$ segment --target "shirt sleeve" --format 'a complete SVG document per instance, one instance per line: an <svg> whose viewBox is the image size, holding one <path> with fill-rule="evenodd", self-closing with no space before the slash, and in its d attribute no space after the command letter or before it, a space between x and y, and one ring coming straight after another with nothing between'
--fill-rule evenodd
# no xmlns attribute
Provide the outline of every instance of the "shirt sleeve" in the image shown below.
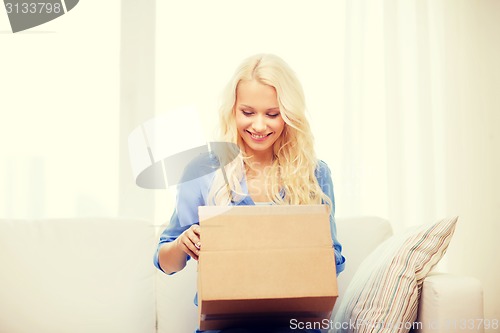
<svg viewBox="0 0 500 333"><path fill-rule="evenodd" d="M344 270L345 266L345 258L342 254L342 247L340 243L337 238L337 235L335 219L335 204L333 183L332 181L331 172L328 166L325 162L320 160L318 166L316 170L316 175L319 184L324 193L331 199L332 203L331 211L330 216L330 224L331 236L333 243L334 250L336 263L336 269L337 275Z"/></svg>
<svg viewBox="0 0 500 333"><path fill-rule="evenodd" d="M163 271L159 263L159 256L158 258L160 247L166 243L171 242L178 238L185 230L189 228L189 226L181 227L179 221L177 210L174 210L168 226L162 233L160 236L159 242L155 253L153 258L154 264L159 270ZM187 260L191 259L187 254Z"/></svg>
<svg viewBox="0 0 500 333"><path fill-rule="evenodd" d="M165 244L175 240L186 230L193 224L199 224L198 207L206 204L205 203L209 188L214 176L214 172L209 173L205 168L200 167L207 163L208 157L204 157L194 161L188 166L184 172L183 180L177 186L176 205L168 226L161 234L157 248L153 258L154 264L157 268L163 271L159 264L159 260L158 256L160 247ZM191 257L186 255L188 261ZM213 171L213 167L212 169L208 171Z"/></svg>

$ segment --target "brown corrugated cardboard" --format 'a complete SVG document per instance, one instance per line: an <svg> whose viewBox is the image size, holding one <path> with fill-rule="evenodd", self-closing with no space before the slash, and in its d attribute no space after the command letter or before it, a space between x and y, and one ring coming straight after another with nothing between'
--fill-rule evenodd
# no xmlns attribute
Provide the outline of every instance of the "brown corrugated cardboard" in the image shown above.
<svg viewBox="0 0 500 333"><path fill-rule="evenodd" d="M337 294L335 263L330 231L328 207L324 205L290 206L271 205L269 206L241 206L227 207L205 206L199 208L202 247L198 263L198 299L201 330L220 329L257 323L288 325L291 319L302 321L319 322L329 317L334 305Z"/></svg>

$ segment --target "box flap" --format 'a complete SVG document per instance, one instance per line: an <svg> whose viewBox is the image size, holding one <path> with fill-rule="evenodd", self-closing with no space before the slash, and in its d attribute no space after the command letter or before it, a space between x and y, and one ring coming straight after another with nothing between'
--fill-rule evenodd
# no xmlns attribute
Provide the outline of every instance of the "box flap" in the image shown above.
<svg viewBox="0 0 500 333"><path fill-rule="evenodd" d="M227 251L257 249L278 249L318 247L332 248L329 219L329 211L327 205L271 205L269 206L235 206L231 207L209 206L199 206L199 214L202 237L202 254L211 251Z"/></svg>

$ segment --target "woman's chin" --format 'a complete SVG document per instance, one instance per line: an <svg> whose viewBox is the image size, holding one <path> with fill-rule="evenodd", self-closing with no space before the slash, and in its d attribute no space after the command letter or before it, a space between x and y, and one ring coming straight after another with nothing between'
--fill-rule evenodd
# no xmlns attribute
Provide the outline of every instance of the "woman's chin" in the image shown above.
<svg viewBox="0 0 500 333"><path fill-rule="evenodd" d="M262 154L267 152L272 153L272 144L264 144L266 145L260 144L256 144L252 142L245 142L245 149L248 155L249 154Z"/></svg>

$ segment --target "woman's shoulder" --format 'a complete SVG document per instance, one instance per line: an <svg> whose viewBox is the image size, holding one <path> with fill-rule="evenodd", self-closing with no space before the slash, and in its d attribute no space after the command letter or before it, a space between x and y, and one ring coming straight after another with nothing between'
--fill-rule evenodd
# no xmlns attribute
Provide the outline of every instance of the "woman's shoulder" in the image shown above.
<svg viewBox="0 0 500 333"><path fill-rule="evenodd" d="M323 179L326 177L331 177L331 171L327 163L324 161L320 159L317 162L316 168L315 171L316 177L319 179Z"/></svg>
<svg viewBox="0 0 500 333"><path fill-rule="evenodd" d="M209 152L203 152L193 157L185 163L184 169L182 173L181 183L187 182L193 180L195 180L214 173L219 167L219 162L216 156Z"/></svg>
<svg viewBox="0 0 500 333"><path fill-rule="evenodd" d="M329 169L328 165L324 160L318 159L317 162L317 169Z"/></svg>
<svg viewBox="0 0 500 333"><path fill-rule="evenodd" d="M234 160L240 152L239 148L236 144L225 142L211 142L210 145L211 151L202 151L193 156L192 152L196 152L194 150L190 152L189 156L186 154L186 163L180 163L185 165L183 172L183 176L182 181L188 181L203 177L207 175L212 175L219 169Z"/></svg>
<svg viewBox="0 0 500 333"><path fill-rule="evenodd" d="M315 172L316 177L318 181L319 185L324 193L331 199L332 203L334 203L333 184L331 173L330 169L326 162L322 160L318 160L317 166ZM332 212L334 212L333 208ZM334 208L334 204L333 207Z"/></svg>

